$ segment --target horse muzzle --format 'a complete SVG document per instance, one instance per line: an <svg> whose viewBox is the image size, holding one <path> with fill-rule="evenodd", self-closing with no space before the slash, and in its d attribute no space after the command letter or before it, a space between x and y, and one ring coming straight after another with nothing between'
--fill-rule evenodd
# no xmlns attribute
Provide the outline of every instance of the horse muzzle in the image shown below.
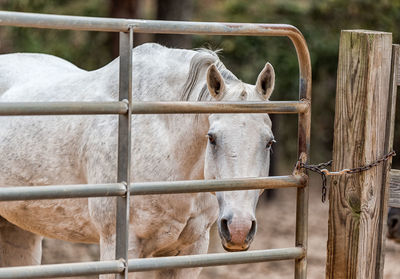
<svg viewBox="0 0 400 279"><path fill-rule="evenodd" d="M240 218L232 216L223 217L219 220L218 225L218 229L222 242L222 244L225 250L231 252L240 251L244 251L248 250L256 232L256 222L255 218Z"/></svg>

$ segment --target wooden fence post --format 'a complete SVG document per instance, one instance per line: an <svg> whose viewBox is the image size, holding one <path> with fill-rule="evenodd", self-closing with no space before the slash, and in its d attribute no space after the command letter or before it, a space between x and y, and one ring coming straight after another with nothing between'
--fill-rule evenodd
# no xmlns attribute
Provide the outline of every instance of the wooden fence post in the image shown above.
<svg viewBox="0 0 400 279"><path fill-rule="evenodd" d="M336 110L334 132L333 163L333 170L363 166L383 156L385 152L386 125L388 104L392 41L391 33L359 30L342 31L339 52L339 60L337 77ZM329 209L328 252L326 270L326 278L333 279L376 279L377 272L380 268L383 225L382 220L388 209L382 207L381 199L385 197L386 185L383 173L384 166L382 164L370 170L357 174L337 176L332 179L330 188Z"/></svg>

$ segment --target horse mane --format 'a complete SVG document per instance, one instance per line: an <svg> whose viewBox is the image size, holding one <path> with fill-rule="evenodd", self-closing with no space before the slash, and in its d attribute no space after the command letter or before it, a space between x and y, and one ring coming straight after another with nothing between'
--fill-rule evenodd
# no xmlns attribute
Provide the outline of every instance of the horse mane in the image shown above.
<svg viewBox="0 0 400 279"><path fill-rule="evenodd" d="M193 94L193 90L198 83L200 79L200 73L207 68L212 64L215 64L217 68L220 72L225 81L237 81L238 79L233 73L226 69L225 65L221 62L218 56L220 50L214 51L207 49L202 48L196 50L197 53L191 58L189 69L188 76L185 83L182 88L181 93L181 101L188 101ZM210 95L206 83L205 83L199 93L197 97L197 101L203 101L210 100Z"/></svg>

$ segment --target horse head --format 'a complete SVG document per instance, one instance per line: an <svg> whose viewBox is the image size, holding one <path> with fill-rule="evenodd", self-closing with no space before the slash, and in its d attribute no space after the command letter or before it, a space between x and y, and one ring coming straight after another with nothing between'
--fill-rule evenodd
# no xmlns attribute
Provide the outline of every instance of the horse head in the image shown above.
<svg viewBox="0 0 400 279"><path fill-rule="evenodd" d="M268 114L210 114L209 119L208 141L206 149L204 173L206 179L245 178L253 177L268 176L269 171L271 147L275 140L271 128L271 121ZM216 193L219 206L218 230L224 248L228 251L238 251L247 250L254 237L257 228L255 210L261 190L247 190L245 191L229 191ZM207 87L210 94L215 100L232 101L253 101L268 100L274 88L275 77L274 70L271 64L267 63L257 78L256 85L246 84L237 79L225 79L215 64L210 65L207 70Z"/></svg>

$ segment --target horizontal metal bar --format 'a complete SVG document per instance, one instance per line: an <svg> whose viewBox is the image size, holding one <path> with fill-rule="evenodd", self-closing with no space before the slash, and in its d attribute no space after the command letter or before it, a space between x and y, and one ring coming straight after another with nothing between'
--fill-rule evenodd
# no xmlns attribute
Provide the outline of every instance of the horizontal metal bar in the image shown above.
<svg viewBox="0 0 400 279"><path fill-rule="evenodd" d="M125 19L102 18L98 17L92 17L70 16L45 14L0 11L0 25L7 26L30 27L39 28L62 29L76 30L97 31L106 31L113 32L128 31L128 27L129 25Z"/></svg>
<svg viewBox="0 0 400 279"><path fill-rule="evenodd" d="M178 102L132 102L132 114L166 114L183 113L187 114L198 113L284 113L288 114L297 113L305 113L309 108L309 103L302 101L282 101L260 102ZM128 109L128 104L124 102L0 102L0 116L53 115L72 115L95 114L126 114Z"/></svg>
<svg viewBox="0 0 400 279"><path fill-rule="evenodd" d="M156 20L123 19L111 18L89 17L41 14L16 12L0 11L0 25L7 26L12 26L42 28L61 29L96 31L123 32L127 32L130 26L133 28L135 33L153 33L176 34L196 34L219 35L251 35L274 36L302 36L300 32L293 26L285 24L269 24L247 23L227 23L205 22L170 21Z"/></svg>
<svg viewBox="0 0 400 279"><path fill-rule="evenodd" d="M17 279L34 278L45 278L78 276L93 275L103 274L118 273L122 272L125 268L124 263L119 260L115 260L111 261L98 261L92 262L72 263L62 264L42 265L32 266L10 267L0 268L0 279L11 278Z"/></svg>
<svg viewBox="0 0 400 279"><path fill-rule="evenodd" d="M281 188L292 187L303 187L307 179L303 176L291 176L278 176L254 178L229 179L217 180L199 180L177 181L149 182L145 182L131 183L129 188L131 195L167 194L178 193L213 192L220 191ZM29 186L0 187L0 201L32 200L45 199L79 198L90 197L123 196L126 194L126 187L121 183L109 184L89 184L67 185Z"/></svg>
<svg viewBox="0 0 400 279"><path fill-rule="evenodd" d="M0 102L0 116L35 115L71 115L94 114L125 114L128 110L128 104L124 102Z"/></svg>
<svg viewBox="0 0 400 279"><path fill-rule="evenodd" d="M128 266L129 272L134 272L147 271L159 269L181 268L200 267L226 265L241 264L261 262L297 259L305 256L305 252L303 248L299 247L294 247L292 248L287 248L241 252L227 253L219 253L195 255L168 257L147 258L137 259L130 259L128 262Z"/></svg>
<svg viewBox="0 0 400 279"><path fill-rule="evenodd" d="M2 187L0 187L0 201L32 200L47 199L78 198L91 197L121 196L126 195L126 188L124 184L120 183L116 183L114 184L90 184L68 185L31 186Z"/></svg>
<svg viewBox="0 0 400 279"><path fill-rule="evenodd" d="M242 190L261 189L283 188L292 187L302 187L306 182L306 178L303 176L295 176L291 175L289 176L277 176L254 178L227 179L219 180L201 180L179 181L149 182L143 182L131 183L129 188L132 195L168 194L177 193L215 192L222 191Z"/></svg>
<svg viewBox="0 0 400 279"><path fill-rule="evenodd" d="M132 102L132 114L162 114L185 113L259 113L282 114L305 113L309 108L309 103L304 101L271 101L267 102Z"/></svg>
<svg viewBox="0 0 400 279"><path fill-rule="evenodd" d="M128 260L128 268L130 272L148 271L157 269L180 268L199 267L225 265L253 263L271 261L288 260L301 258L305 256L305 252L303 248L299 247L287 248L264 250L229 253L220 253L184 256L132 259ZM117 260L112 261L103 261L44 265L32 266L10 267L0 268L0 279L11 278L17 279L30 278L45 278L71 276L79 276L118 273L124 271L124 262Z"/></svg>
<svg viewBox="0 0 400 279"><path fill-rule="evenodd" d="M127 24L131 25L136 33L176 34L189 34L212 35L262 36L287 36L292 38L297 37L304 39L300 31L294 26L286 24L247 23L215 22L174 21L154 20L142 20L128 19Z"/></svg>

